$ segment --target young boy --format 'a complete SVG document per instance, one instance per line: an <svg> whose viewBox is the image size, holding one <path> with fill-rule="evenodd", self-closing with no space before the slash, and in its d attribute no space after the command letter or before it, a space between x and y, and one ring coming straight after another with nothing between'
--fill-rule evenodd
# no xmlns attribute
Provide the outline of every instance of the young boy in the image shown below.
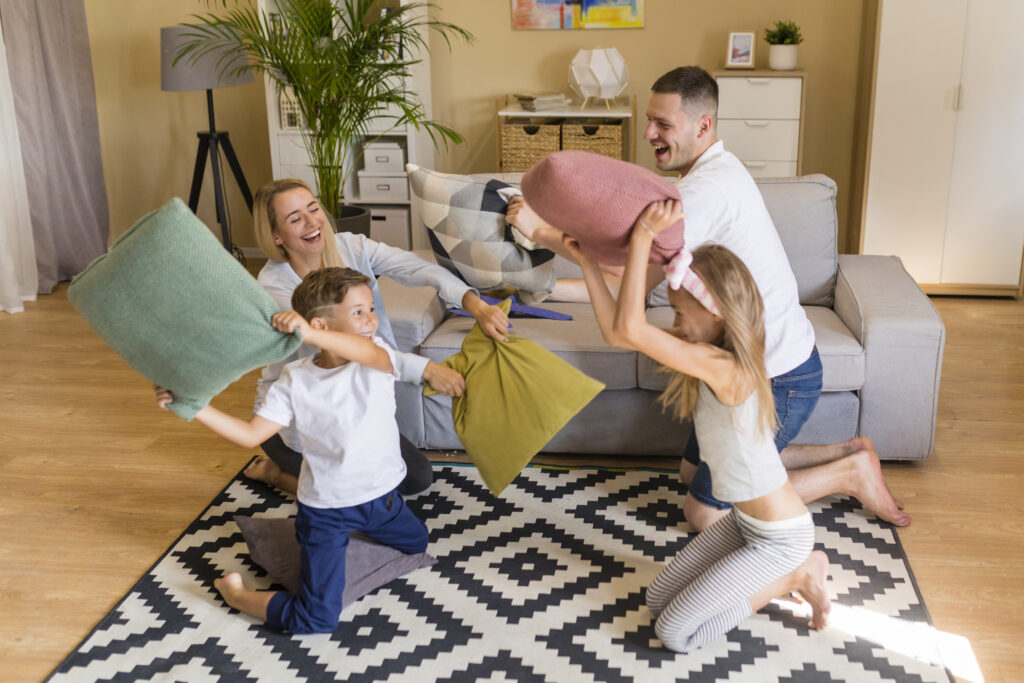
<svg viewBox="0 0 1024 683"><path fill-rule="evenodd" d="M265 403L248 422L207 406L195 418L221 436L251 449L294 421L304 457L298 482L296 532L301 549L301 586L298 593L246 590L237 572L227 574L213 584L227 603L236 609L297 634L331 632L337 627L345 581L345 557L350 531L360 530L379 542L410 554L426 550L429 531L407 506L396 489L407 472L400 452L394 391L396 352L375 335L378 323L368 277L348 268L325 268L308 274L291 297L294 310L274 314L271 324L282 332L298 331L304 341L322 349L319 354L289 363L268 393ZM168 390L155 386L158 406L164 407L174 399Z"/></svg>

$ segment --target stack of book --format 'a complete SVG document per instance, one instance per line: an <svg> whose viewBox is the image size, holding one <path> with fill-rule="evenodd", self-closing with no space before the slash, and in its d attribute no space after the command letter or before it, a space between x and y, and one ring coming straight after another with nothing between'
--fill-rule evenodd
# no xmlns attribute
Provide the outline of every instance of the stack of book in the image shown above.
<svg viewBox="0 0 1024 683"><path fill-rule="evenodd" d="M561 93L548 93L536 94L526 93L524 94L514 94L522 109L529 111L540 111L567 110L570 101L568 97Z"/></svg>

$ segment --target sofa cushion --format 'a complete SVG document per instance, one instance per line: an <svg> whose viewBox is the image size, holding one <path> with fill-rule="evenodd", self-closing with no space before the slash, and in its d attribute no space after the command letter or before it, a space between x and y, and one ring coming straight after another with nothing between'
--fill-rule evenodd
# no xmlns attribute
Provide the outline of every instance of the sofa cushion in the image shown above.
<svg viewBox="0 0 1024 683"><path fill-rule="evenodd" d="M831 178L820 173L793 178L779 178L759 179L757 183L778 233L797 281L799 301L802 305L832 307L838 262L837 247L836 185Z"/></svg>
<svg viewBox="0 0 1024 683"><path fill-rule="evenodd" d="M406 168L417 204L419 219L425 228L437 262L451 271L472 287L482 290L508 285L518 289L517 298L527 304L541 302L554 288L556 277L552 262L554 253L545 249L527 250L514 241L511 229L506 223L507 201L497 191L511 186L498 180L483 180L463 175L445 174L408 164Z"/></svg>
<svg viewBox="0 0 1024 683"><path fill-rule="evenodd" d="M865 378L865 355L862 347L833 311L823 307L804 307L815 333L816 341L823 368L823 392L829 392L861 389ZM637 380L639 387L662 392L666 387L670 376L659 363L642 354L638 354ZM673 313L670 307L658 307L648 309L647 318L650 323L662 328L669 328L673 321Z"/></svg>
<svg viewBox="0 0 1024 683"><path fill-rule="evenodd" d="M578 304L547 302L543 307L573 316L572 320L563 321L523 318L513 319L511 332L527 338L552 352L587 375L605 384L608 390L628 389L637 387L636 353L606 345L589 304ZM438 362L460 352L463 339L475 323L473 319L460 316L450 316L421 345L420 354Z"/></svg>
<svg viewBox="0 0 1024 683"><path fill-rule="evenodd" d="M655 201L680 198L678 191L669 180L635 164L583 151L569 150L551 154L527 171L522 180L522 190L529 205L541 218L579 240L580 248L585 255L603 264L622 265L625 261L631 231L636 220L648 205ZM652 263L667 263L684 245L684 220L680 219L677 223L659 234L653 241L650 259Z"/></svg>
<svg viewBox="0 0 1024 683"><path fill-rule="evenodd" d="M94 260L86 269L75 277L68 289L68 298L97 333L131 366L150 381L170 389L175 397L168 409L188 421L217 394L250 370L281 360L296 350L302 341L295 335L279 333L270 326L270 317L279 310L277 304L180 199L174 198L161 208L146 215L118 239L108 253Z"/></svg>

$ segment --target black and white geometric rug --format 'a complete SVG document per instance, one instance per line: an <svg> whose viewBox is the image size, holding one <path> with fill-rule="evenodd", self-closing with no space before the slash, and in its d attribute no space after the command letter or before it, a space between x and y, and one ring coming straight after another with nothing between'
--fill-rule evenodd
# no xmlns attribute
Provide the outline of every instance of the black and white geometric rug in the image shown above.
<svg viewBox="0 0 1024 683"><path fill-rule="evenodd" d="M211 584L226 571L240 570L248 588L269 588L271 583L250 560L233 514L278 517L294 514L293 500L239 475L48 680L55 681L328 681L509 681L562 683L620 681L655 683L662 681L950 681L936 635L895 532L848 499L828 499L813 506L818 546L829 554L833 618L828 630L810 631L802 606L776 601L724 637L692 654L678 655L659 647L642 591L690 537L680 508L684 489L673 473L645 470L527 468L498 499L489 494L473 466L435 466L435 485L409 503L432 530L429 551L438 563L409 573L345 608L338 629L331 635L294 636L276 631L225 606Z"/></svg>

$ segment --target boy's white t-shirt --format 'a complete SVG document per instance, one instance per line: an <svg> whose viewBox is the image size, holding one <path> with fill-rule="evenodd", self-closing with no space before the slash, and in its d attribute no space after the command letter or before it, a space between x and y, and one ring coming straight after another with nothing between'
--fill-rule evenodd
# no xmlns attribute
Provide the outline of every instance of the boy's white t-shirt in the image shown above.
<svg viewBox="0 0 1024 683"><path fill-rule="evenodd" d="M394 375L353 362L331 369L319 368L314 355L286 364L279 378L268 390L265 400L255 414L281 425L294 423L303 458L298 484L297 499L305 505L317 508L335 508L355 506L377 498L396 488L406 476L406 467L400 452L399 435L395 414ZM372 340L387 351L395 365L395 353L380 337Z"/></svg>
<svg viewBox="0 0 1024 683"><path fill-rule="evenodd" d="M718 141L701 155L687 174L675 182L681 196L683 211L686 215L684 232L686 247L691 251L705 242L719 243L734 252L749 269L761 294L765 311L766 343L766 370L771 378L791 371L809 358L815 342L813 327L799 303L797 284L780 239L755 182L743 164Z"/></svg>

